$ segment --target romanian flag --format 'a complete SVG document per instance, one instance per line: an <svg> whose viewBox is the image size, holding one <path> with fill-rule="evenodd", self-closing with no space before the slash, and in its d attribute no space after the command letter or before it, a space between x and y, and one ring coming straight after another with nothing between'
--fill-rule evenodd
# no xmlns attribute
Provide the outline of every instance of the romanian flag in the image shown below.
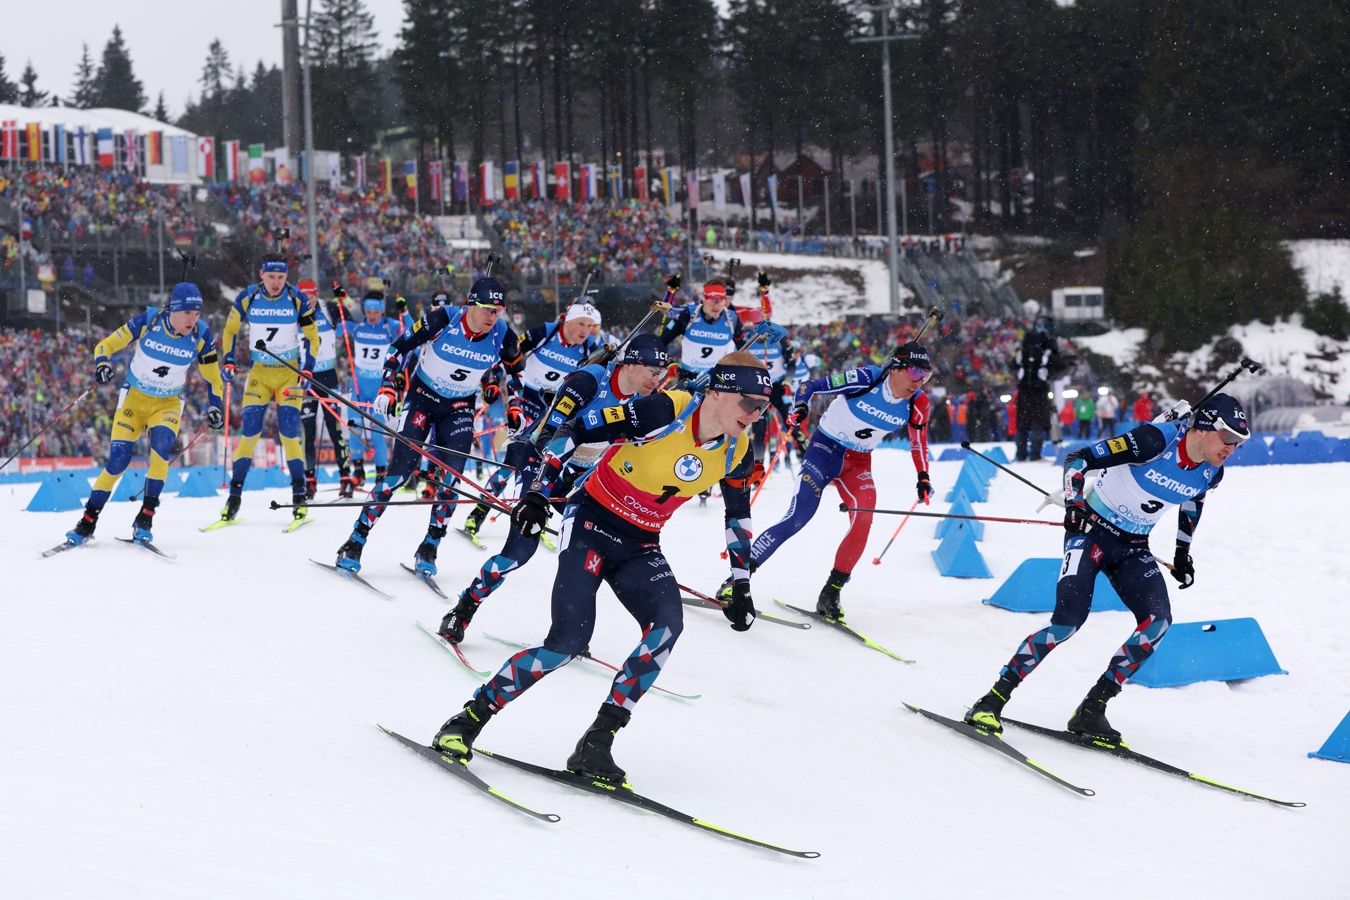
<svg viewBox="0 0 1350 900"><path fill-rule="evenodd" d="M29 161L41 161L42 155L42 129L40 123L29 123L27 126L27 132L28 150L27 157Z"/></svg>
<svg viewBox="0 0 1350 900"><path fill-rule="evenodd" d="M520 195L520 161L505 161L503 168L503 190L505 199L510 200L518 199Z"/></svg>
<svg viewBox="0 0 1350 900"><path fill-rule="evenodd" d="M162 131L152 131L147 133L146 147L147 165L151 165L158 166L163 164L162 143L163 134Z"/></svg>

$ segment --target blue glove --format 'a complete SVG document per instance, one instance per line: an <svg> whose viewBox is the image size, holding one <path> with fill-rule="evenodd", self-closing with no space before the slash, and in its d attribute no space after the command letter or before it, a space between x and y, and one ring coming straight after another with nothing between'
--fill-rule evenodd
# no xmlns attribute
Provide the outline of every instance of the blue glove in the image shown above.
<svg viewBox="0 0 1350 900"><path fill-rule="evenodd" d="M220 368L222 380L226 384L231 384L236 370L236 366L232 351L223 356Z"/></svg>

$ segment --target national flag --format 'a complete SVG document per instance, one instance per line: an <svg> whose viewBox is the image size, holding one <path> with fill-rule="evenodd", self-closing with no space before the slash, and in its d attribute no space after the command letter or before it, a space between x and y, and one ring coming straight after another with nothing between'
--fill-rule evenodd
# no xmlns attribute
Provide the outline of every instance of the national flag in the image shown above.
<svg viewBox="0 0 1350 900"><path fill-rule="evenodd" d="M452 183L452 200L456 202L468 202L469 175L467 162L455 162L453 166Z"/></svg>
<svg viewBox="0 0 1350 900"><path fill-rule="evenodd" d="M767 178L770 204L776 218L778 211L778 179L776 174L770 174Z"/></svg>
<svg viewBox="0 0 1350 900"><path fill-rule="evenodd" d="M686 206L690 209L696 208L699 202L699 182L697 168L686 172Z"/></svg>
<svg viewBox="0 0 1350 900"><path fill-rule="evenodd" d="M91 135L87 133L84 127L80 126L76 131L74 137L74 161L76 165L84 166L90 164L92 156L90 142Z"/></svg>
<svg viewBox="0 0 1350 900"><path fill-rule="evenodd" d="M668 206L672 204L672 180L673 176L671 168L662 168L660 172L660 180L664 204Z"/></svg>
<svg viewBox="0 0 1350 900"><path fill-rule="evenodd" d="M16 120L5 120L0 126L0 158L9 159L18 159L18 129Z"/></svg>
<svg viewBox="0 0 1350 900"><path fill-rule="evenodd" d="M491 205L496 198L494 163L490 161L480 162L480 183L480 205Z"/></svg>
<svg viewBox="0 0 1350 900"><path fill-rule="evenodd" d="M403 171L406 190L406 198L415 200L418 195L418 185L417 164L417 160L409 160L404 163Z"/></svg>
<svg viewBox="0 0 1350 900"><path fill-rule="evenodd" d="M751 216L753 207L751 184L751 174L747 172L738 174L738 178L740 186L742 202L745 207L747 216Z"/></svg>
<svg viewBox="0 0 1350 900"><path fill-rule="evenodd" d="M649 188L647 180L647 168L644 166L635 166L633 171L634 187L634 192L637 199L641 201L648 200L649 192Z"/></svg>
<svg viewBox="0 0 1350 900"><path fill-rule="evenodd" d="M128 129L124 132L123 147L123 157L124 167L130 171L138 170L140 163L139 141L137 131Z"/></svg>
<svg viewBox="0 0 1350 900"><path fill-rule="evenodd" d="M54 161L58 163L66 163L68 158L66 127L62 124L56 124L52 126L52 131L51 135L53 148L52 152Z"/></svg>
<svg viewBox="0 0 1350 900"><path fill-rule="evenodd" d="M532 164L532 175L531 196L535 199L547 199L547 170L545 160L539 159Z"/></svg>
<svg viewBox="0 0 1350 900"><path fill-rule="evenodd" d="M146 162L147 166L158 166L163 164L162 142L163 136L163 131L152 131L147 133L146 140Z"/></svg>
<svg viewBox="0 0 1350 900"><path fill-rule="evenodd" d="M358 191L364 191L367 185L366 168L366 161L363 155L353 157L353 162L354 184Z"/></svg>
<svg viewBox="0 0 1350 900"><path fill-rule="evenodd" d="M428 167L429 189L430 200L437 201L441 200L443 196L442 183L442 162L438 160L429 162Z"/></svg>
<svg viewBox="0 0 1350 900"><path fill-rule="evenodd" d="M97 149L98 167L103 168L111 168L114 164L114 142L112 128L98 128L97 135Z"/></svg>
<svg viewBox="0 0 1350 900"><path fill-rule="evenodd" d="M274 178L277 184L291 184L294 180L288 148L284 147L278 147L272 151L274 167Z"/></svg>
<svg viewBox="0 0 1350 900"><path fill-rule="evenodd" d="M333 152L327 154L328 164L328 179L331 187L336 187L342 185L342 173L341 158L339 153Z"/></svg>
<svg viewBox="0 0 1350 900"><path fill-rule="evenodd" d="M610 167L607 179L607 194L612 199L622 199L623 193L623 174L621 166Z"/></svg>
<svg viewBox="0 0 1350 900"><path fill-rule="evenodd" d="M34 162L41 161L42 157L42 129L40 123L29 123L26 128L27 136L27 159Z"/></svg>
<svg viewBox="0 0 1350 900"><path fill-rule="evenodd" d="M265 161L264 157L265 145L261 143L248 145L248 181L252 184L263 184L266 178L265 171Z"/></svg>
<svg viewBox="0 0 1350 900"><path fill-rule="evenodd" d="M392 180L392 160L387 157L380 159L380 183L382 192L386 195L392 195L393 191Z"/></svg>
<svg viewBox="0 0 1350 900"><path fill-rule="evenodd" d="M170 140L170 153L171 163L170 168L172 173L178 175L186 175L190 174L189 159L189 140L187 135L173 135Z"/></svg>
<svg viewBox="0 0 1350 900"><path fill-rule="evenodd" d="M726 202L726 182L725 173L720 170L716 170L712 175L712 183L714 207L716 211L721 212L725 210Z"/></svg>
<svg viewBox="0 0 1350 900"><path fill-rule="evenodd" d="M584 201L596 199L596 164L583 163L580 167L579 201Z"/></svg>
<svg viewBox="0 0 1350 900"><path fill-rule="evenodd" d="M224 142L224 163L226 180L231 183L237 182L239 175L239 147L240 143L237 139Z"/></svg>
<svg viewBox="0 0 1350 900"><path fill-rule="evenodd" d="M198 138L197 146L198 158L198 176L208 181L215 181L215 145L213 137L202 136Z"/></svg>
<svg viewBox="0 0 1350 900"><path fill-rule="evenodd" d="M516 160L504 162L503 171L503 190L504 198L508 200L517 200L520 195L520 162Z"/></svg>
<svg viewBox="0 0 1350 900"><path fill-rule="evenodd" d="M566 201L571 198L570 183L571 179L569 162L556 162L554 166L554 199Z"/></svg>

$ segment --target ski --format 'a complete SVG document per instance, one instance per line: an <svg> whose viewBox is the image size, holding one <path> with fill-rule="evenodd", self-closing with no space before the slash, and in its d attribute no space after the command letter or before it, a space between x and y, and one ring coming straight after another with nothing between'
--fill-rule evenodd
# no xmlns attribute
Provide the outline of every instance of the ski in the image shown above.
<svg viewBox="0 0 1350 900"><path fill-rule="evenodd" d="M92 542L92 538L82 543L77 544L66 541L62 543L42 552L41 557L47 558L66 551L82 547Z"/></svg>
<svg viewBox="0 0 1350 900"><path fill-rule="evenodd" d="M164 559L171 560L176 559L176 555L168 553L162 550L149 541L138 541L130 538L116 537L117 541L140 547L152 552Z"/></svg>
<svg viewBox="0 0 1350 900"><path fill-rule="evenodd" d="M812 627L810 623L793 621L756 609L756 618L784 626L802 630L808 630ZM681 602L685 605L693 608L723 610L722 604L710 598L706 600L702 597L694 596L690 597L681 597Z"/></svg>
<svg viewBox="0 0 1350 900"><path fill-rule="evenodd" d="M422 582L440 598L446 600L450 599L439 587L433 577L429 575L425 575L414 568L400 562L401 567Z"/></svg>
<svg viewBox="0 0 1350 900"><path fill-rule="evenodd" d="M1033 732L1087 749L1098 751L1169 774L1189 779L1205 785L1248 798L1260 800L1284 807L1299 808L1306 806L1303 802L1280 800L1230 786L1136 752L1124 743L1114 744L1103 740L1004 717L1002 721Z"/></svg>
<svg viewBox="0 0 1350 900"><path fill-rule="evenodd" d="M331 565L320 562L311 558L311 562L320 567L333 572L342 577L359 584L387 600L395 600L394 596L381 590L363 578L359 574Z"/></svg>
<svg viewBox="0 0 1350 900"><path fill-rule="evenodd" d="M577 655L583 660L597 665L612 672L620 672L621 668L591 655L588 649ZM650 690L679 699L688 700L701 699L701 694L686 694L667 689L658 685L653 685ZM490 634L484 633L484 637L514 649L529 649L532 645L507 639Z"/></svg>
<svg viewBox="0 0 1350 900"><path fill-rule="evenodd" d="M626 782L621 786L601 780L590 778L567 771L550 769L476 747L474 752L497 761L571 787L610 798L731 839L776 852L801 858L818 858L819 852L793 850L737 833L675 809L638 793Z"/></svg>
<svg viewBox="0 0 1350 900"><path fill-rule="evenodd" d="M487 546L479 539L476 533L472 534L460 528L454 528L453 531L459 534L480 550L486 550Z"/></svg>
<svg viewBox="0 0 1350 900"><path fill-rule="evenodd" d="M775 598L777 604L801 614L814 618L843 632L866 646L900 662L912 665L917 661L902 656L872 640L847 624L843 621L829 618L813 610L797 607Z"/></svg>
<svg viewBox="0 0 1350 900"><path fill-rule="evenodd" d="M948 718L905 702L906 708L997 751L1044 777L1083 796L1095 796L1095 791L1075 785L1055 774L1008 744L997 734L961 721Z"/></svg>
<svg viewBox="0 0 1350 900"><path fill-rule="evenodd" d="M491 677L491 672L478 670L469 662L458 645L451 643L439 634L437 630L428 627L419 621L417 627L439 644L444 649L453 654L466 669L477 677L485 679Z"/></svg>
<svg viewBox="0 0 1350 900"><path fill-rule="evenodd" d="M243 524L244 520L236 518L234 519L219 519L198 529L203 533L215 531L228 526Z"/></svg>
<svg viewBox="0 0 1350 900"><path fill-rule="evenodd" d="M552 552L557 553L559 552L559 547L551 535L547 532L541 532L539 537L541 543L544 547Z"/></svg>
<svg viewBox="0 0 1350 900"><path fill-rule="evenodd" d="M291 533L297 530L304 525L312 521L312 517L308 516L291 520L293 521L283 528L283 533Z"/></svg>
<svg viewBox="0 0 1350 900"><path fill-rule="evenodd" d="M377 725L381 730L405 746L449 772L476 789L491 796L512 808L543 821L555 823L561 820L559 815L539 812L505 795L484 781L469 769L466 762L444 755L428 746L422 745L381 725Z"/></svg>

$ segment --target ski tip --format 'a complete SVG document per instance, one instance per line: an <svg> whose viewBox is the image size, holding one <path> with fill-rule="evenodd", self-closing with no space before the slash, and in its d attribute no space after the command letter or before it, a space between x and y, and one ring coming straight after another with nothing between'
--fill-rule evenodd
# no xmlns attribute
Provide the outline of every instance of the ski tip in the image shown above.
<svg viewBox="0 0 1350 900"><path fill-rule="evenodd" d="M922 713L923 710L919 707L914 705L907 702L902 701L902 705L906 707L909 710L914 713Z"/></svg>

